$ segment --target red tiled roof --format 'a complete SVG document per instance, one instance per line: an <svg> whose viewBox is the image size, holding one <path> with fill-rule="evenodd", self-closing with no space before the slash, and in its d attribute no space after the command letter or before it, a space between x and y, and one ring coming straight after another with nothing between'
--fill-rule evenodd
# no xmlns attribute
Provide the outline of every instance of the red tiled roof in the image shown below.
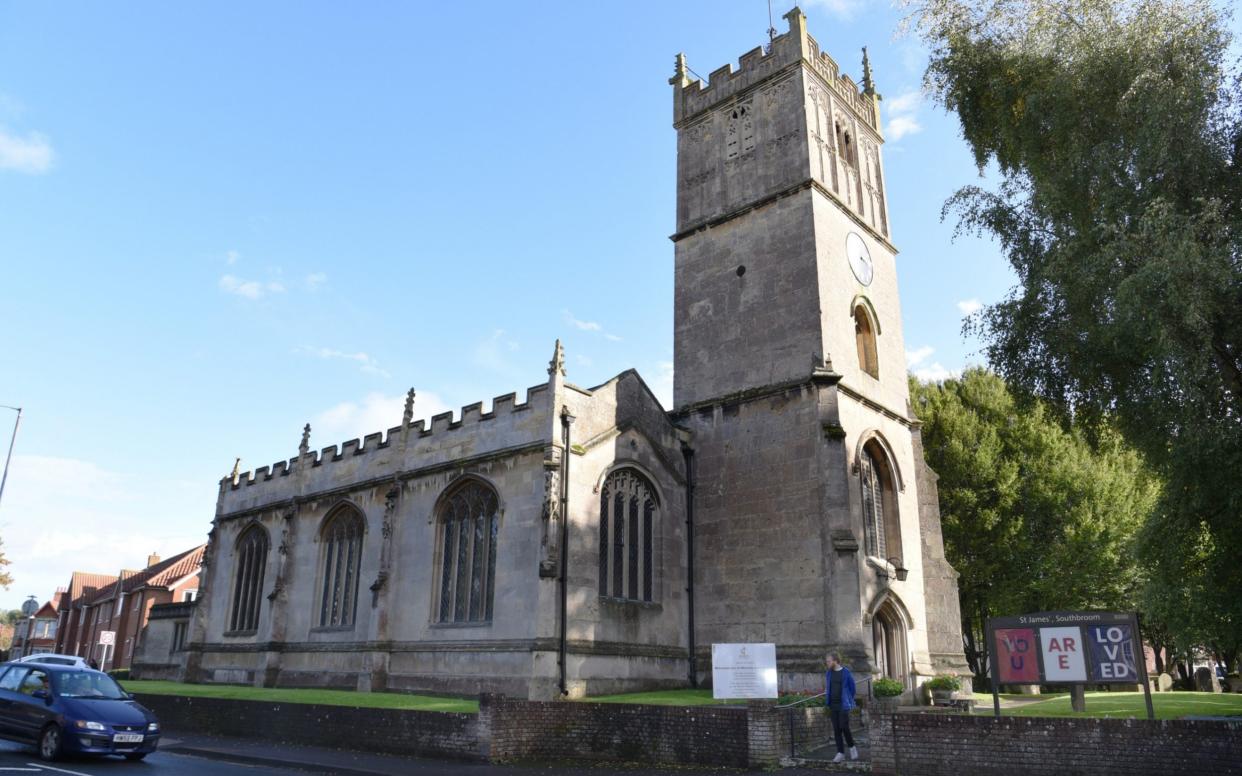
<svg viewBox="0 0 1242 776"><path fill-rule="evenodd" d="M92 598L101 589L115 583L117 577L113 575L76 571L72 575L67 594L62 598L62 602L67 608L80 603L86 603L87 599Z"/></svg>
<svg viewBox="0 0 1242 776"><path fill-rule="evenodd" d="M143 585L153 587L165 587L186 576L196 573L200 568L207 544L204 544L153 566L148 570L153 572Z"/></svg>

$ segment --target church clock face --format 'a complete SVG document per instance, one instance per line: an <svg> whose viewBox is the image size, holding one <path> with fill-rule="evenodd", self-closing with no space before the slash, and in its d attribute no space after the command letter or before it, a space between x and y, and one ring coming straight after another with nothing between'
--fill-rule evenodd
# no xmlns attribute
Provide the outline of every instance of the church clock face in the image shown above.
<svg viewBox="0 0 1242 776"><path fill-rule="evenodd" d="M862 285L869 286L873 278L874 268L868 249L863 239L856 232L850 232L846 239L846 255L853 274Z"/></svg>

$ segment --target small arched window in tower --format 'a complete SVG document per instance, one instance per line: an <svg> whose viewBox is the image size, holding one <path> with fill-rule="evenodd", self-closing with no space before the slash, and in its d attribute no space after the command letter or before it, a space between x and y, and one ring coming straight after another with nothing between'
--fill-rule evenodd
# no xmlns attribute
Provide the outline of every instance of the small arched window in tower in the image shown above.
<svg viewBox="0 0 1242 776"><path fill-rule="evenodd" d="M729 111L726 132L726 158L733 159L752 150L755 146L752 111L750 103L745 103L736 106Z"/></svg>
<svg viewBox="0 0 1242 776"><path fill-rule="evenodd" d="M599 581L600 596L651 602L653 598L654 578L654 535L659 526L657 501L654 490L647 478L633 468L624 468L609 474L601 490L600 514Z"/></svg>
<svg viewBox="0 0 1242 776"><path fill-rule="evenodd" d="M319 627L349 627L355 624L358 580L364 529L362 516L354 508L346 506L339 509L325 522L321 535L322 549L321 553Z"/></svg>
<svg viewBox="0 0 1242 776"><path fill-rule="evenodd" d="M486 622L492 620L499 521L498 497L491 487L475 479L469 479L454 488L442 502L439 511L440 536L438 544L441 549L439 579L438 621L443 623Z"/></svg>
<svg viewBox="0 0 1242 776"><path fill-rule="evenodd" d="M235 550L235 569L230 631L235 632L256 631L258 625L269 542L266 531L256 523L243 531L237 542Z"/></svg>
<svg viewBox="0 0 1242 776"><path fill-rule="evenodd" d="M857 304L853 311L855 325L856 345L859 364L860 369L874 378L879 379L879 372L875 324L865 304Z"/></svg>
<svg viewBox="0 0 1242 776"><path fill-rule="evenodd" d="M899 566L902 559L902 546L894 476L888 459L877 440L871 439L862 449L859 458L859 472L861 484L862 508L867 553L886 562L892 558Z"/></svg>

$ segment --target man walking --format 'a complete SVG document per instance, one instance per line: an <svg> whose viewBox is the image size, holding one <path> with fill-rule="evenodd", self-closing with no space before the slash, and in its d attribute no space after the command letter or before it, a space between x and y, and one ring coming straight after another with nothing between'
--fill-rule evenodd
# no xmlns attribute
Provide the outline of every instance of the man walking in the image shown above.
<svg viewBox="0 0 1242 776"><path fill-rule="evenodd" d="M855 681L849 669L843 666L838 653L829 653L826 657L826 680L825 701L829 711L836 743L837 753L832 762L836 763L843 762L845 758L845 747L848 743L850 759L857 760L859 756L849 726L850 711L855 707Z"/></svg>

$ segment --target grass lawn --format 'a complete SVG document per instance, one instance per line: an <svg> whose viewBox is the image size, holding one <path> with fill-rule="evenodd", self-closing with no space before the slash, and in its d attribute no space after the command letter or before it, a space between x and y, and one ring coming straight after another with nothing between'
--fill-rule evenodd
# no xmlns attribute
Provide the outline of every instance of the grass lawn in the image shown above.
<svg viewBox="0 0 1242 776"><path fill-rule="evenodd" d="M643 692L591 697L581 699L586 702L686 706L719 705L733 703L744 703L744 701L713 700L711 689L678 689L672 690Z"/></svg>
<svg viewBox="0 0 1242 776"><path fill-rule="evenodd" d="M1086 697L1086 713L1073 713L1068 693L1012 709L1002 709L1002 716L1013 716L1146 718L1145 695L1141 692L1087 692ZM1188 715L1205 716L1242 716L1242 694L1217 694L1193 692L1166 692L1152 694L1156 719L1177 719ZM992 714L991 704L981 702L975 709L976 714Z"/></svg>
<svg viewBox="0 0 1242 776"><path fill-rule="evenodd" d="M246 686L191 684L163 681L124 680L120 683L126 691L141 694L175 695L284 703L320 704L355 707L477 713L478 705L476 700L391 693L369 693L344 690L276 688L258 688Z"/></svg>

